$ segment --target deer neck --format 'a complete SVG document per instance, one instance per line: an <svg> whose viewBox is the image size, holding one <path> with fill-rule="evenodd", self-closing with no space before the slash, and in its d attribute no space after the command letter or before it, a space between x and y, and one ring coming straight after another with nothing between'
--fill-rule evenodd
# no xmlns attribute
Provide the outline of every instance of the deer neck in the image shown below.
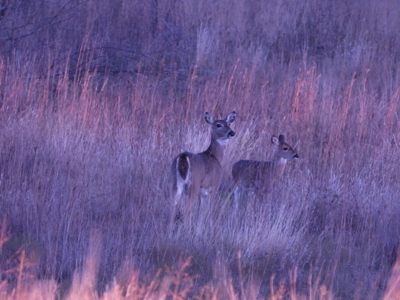
<svg viewBox="0 0 400 300"><path fill-rule="evenodd" d="M287 159L280 157L275 157L274 162L274 168L276 176L280 178L281 177L282 177L284 170L286 165Z"/></svg>
<svg viewBox="0 0 400 300"><path fill-rule="evenodd" d="M217 139L212 139L208 149L204 152L214 157L220 162L222 161L224 155L224 151L226 143L226 141L225 140L221 141L215 140Z"/></svg>

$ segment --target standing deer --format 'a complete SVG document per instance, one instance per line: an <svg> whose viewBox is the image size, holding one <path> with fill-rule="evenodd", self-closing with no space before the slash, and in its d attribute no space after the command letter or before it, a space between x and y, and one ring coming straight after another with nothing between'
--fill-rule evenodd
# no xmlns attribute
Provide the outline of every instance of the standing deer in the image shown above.
<svg viewBox="0 0 400 300"><path fill-rule="evenodd" d="M201 222L205 209L207 209L206 202L209 198L213 199L221 180L221 164L224 154L224 150L228 140L234 136L235 132L230 128L230 124L235 120L236 116L235 110L223 120L215 120L210 113L206 112L205 117L206 122L211 125L211 141L209 147L203 152L197 154L188 152L184 152L180 154L174 159L172 164L173 192L175 209L173 217L175 217L176 207L179 203L183 193L187 194L189 207L192 208L197 202L200 196L200 212L199 223Z"/></svg>
<svg viewBox="0 0 400 300"><path fill-rule="evenodd" d="M300 158L294 149L286 143L283 134L278 137L272 136L271 141L275 148L275 153L272 161L241 160L235 163L232 168L232 174L235 184L234 198L236 209L239 205L239 199L242 191L249 191L254 192L260 196L261 195L271 191L272 187L278 182L283 174L287 161L294 158Z"/></svg>

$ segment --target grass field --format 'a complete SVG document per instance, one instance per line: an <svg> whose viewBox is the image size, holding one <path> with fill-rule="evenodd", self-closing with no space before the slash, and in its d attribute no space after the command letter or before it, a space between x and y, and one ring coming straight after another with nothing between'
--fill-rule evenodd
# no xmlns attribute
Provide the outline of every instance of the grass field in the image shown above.
<svg viewBox="0 0 400 300"><path fill-rule="evenodd" d="M1 0L0 6L0 294L2 299L394 299L400 298L398 249L400 236L400 146L400 8L395 0L331 1L327 0L211 1L120 0L112 1L13 1ZM174 157L182 151L200 152L207 148L211 134L203 116L206 111L223 118L234 109L238 113L232 128L237 134L228 143L223 164L223 180L199 233L195 226L177 226L172 236L168 230L172 209L170 166ZM279 185L262 200L247 194L239 212L234 210L230 167L240 159L269 160L272 156L271 136L280 134L294 147L301 158L289 162ZM194 210L186 217L196 220L199 211Z"/></svg>

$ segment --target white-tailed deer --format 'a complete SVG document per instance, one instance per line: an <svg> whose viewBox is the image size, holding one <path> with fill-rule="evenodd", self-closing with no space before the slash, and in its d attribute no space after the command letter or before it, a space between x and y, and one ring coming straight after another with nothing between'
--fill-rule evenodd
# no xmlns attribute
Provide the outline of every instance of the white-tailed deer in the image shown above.
<svg viewBox="0 0 400 300"><path fill-rule="evenodd" d="M272 161L241 160L235 163L232 168L232 175L235 185L234 195L235 201L235 207L238 208L239 204L239 199L242 192L245 191L253 192L260 196L270 191L275 184L279 181L284 171L287 161L294 158L300 158L296 152L291 146L286 143L283 134L278 137L272 136L271 141L275 148L275 153Z"/></svg>
<svg viewBox="0 0 400 300"><path fill-rule="evenodd" d="M234 136L235 132L230 128L230 124L235 120L236 114L233 110L224 120L215 120L210 113L206 112L205 117L206 122L211 125L211 141L209 147L203 152L195 154L188 152L184 152L180 154L173 160L172 167L173 188L174 206L175 204L174 214L177 212L176 207L179 203L183 193L187 194L189 203L184 203L186 207L193 208L198 202L199 196L201 201L199 222L202 221L202 216L206 207L207 198L213 198L221 181L221 164L224 154L224 150L228 140Z"/></svg>

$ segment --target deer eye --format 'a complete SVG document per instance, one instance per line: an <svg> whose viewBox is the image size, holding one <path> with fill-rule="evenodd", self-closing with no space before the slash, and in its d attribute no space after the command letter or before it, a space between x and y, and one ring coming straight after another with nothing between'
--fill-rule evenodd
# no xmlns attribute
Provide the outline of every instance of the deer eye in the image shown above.
<svg viewBox="0 0 400 300"><path fill-rule="evenodd" d="M217 128L221 128L223 126L219 123L215 126L217 126Z"/></svg>
<svg viewBox="0 0 400 300"><path fill-rule="evenodd" d="M286 147L284 147L283 150L286 151L289 149Z"/></svg>

